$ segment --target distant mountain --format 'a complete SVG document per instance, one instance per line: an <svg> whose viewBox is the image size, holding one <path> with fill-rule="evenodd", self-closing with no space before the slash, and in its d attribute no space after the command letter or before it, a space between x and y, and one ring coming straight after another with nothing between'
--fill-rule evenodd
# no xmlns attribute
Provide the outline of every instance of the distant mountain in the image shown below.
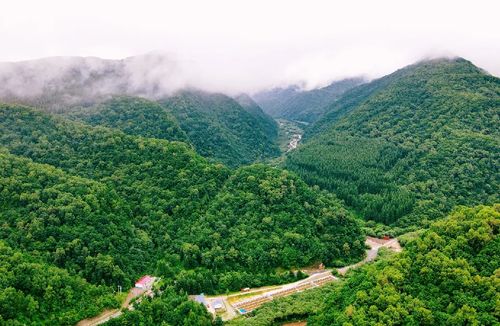
<svg viewBox="0 0 500 326"><path fill-rule="evenodd" d="M300 87L295 85L284 88L275 88L257 93L252 96L253 100L269 115L276 118L280 117L281 113L284 108L284 105L287 100L295 95L300 92Z"/></svg>
<svg viewBox="0 0 500 326"><path fill-rule="evenodd" d="M213 158L230 166L236 166L261 160L279 155L280 151L276 141L277 129L274 122L270 118L248 103L244 108L235 100L225 95L192 90L186 90L177 92L174 96L159 101L177 120L182 130L186 133L189 140L200 154L207 157Z"/></svg>
<svg viewBox="0 0 500 326"><path fill-rule="evenodd" d="M330 106L320 120L306 131L304 144L287 158L286 167L297 172L308 182L333 191L368 219L405 227L417 224L426 224L427 220L443 215L457 205L471 205L498 202L500 185L500 128L500 79L486 73L468 61L459 58L424 61L404 68L382 78L350 90Z"/></svg>
<svg viewBox="0 0 500 326"><path fill-rule="evenodd" d="M318 119L323 113L326 107L334 101L341 95L348 90L357 86L363 83L365 79L359 78L352 78L334 82L325 87L308 91L303 91L297 86L292 86L284 89L278 88L258 93L253 97L258 104L271 116L275 117L308 122L312 122Z"/></svg>
<svg viewBox="0 0 500 326"><path fill-rule="evenodd" d="M124 96L114 97L89 107L73 107L64 109L63 115L95 126L99 125L122 130L127 134L160 139L183 141L192 144L198 153L206 157L233 167L279 155L279 150L276 143L277 131L277 124L257 106L247 102L245 108L228 96L191 90L177 92L174 96L162 99L157 102L138 97Z"/></svg>
<svg viewBox="0 0 500 326"><path fill-rule="evenodd" d="M160 54L148 54L119 60L109 60L93 57L52 57L36 60L8 63L0 63L0 99L4 102L12 102L35 105L41 107L50 108L54 110L71 105L85 105L94 103L98 100L102 100L114 95L127 95L140 96L152 99L161 97L178 89L186 86L178 63L172 60L168 56Z"/></svg>
<svg viewBox="0 0 500 326"><path fill-rule="evenodd" d="M268 116L249 98L238 97L243 105L228 96L191 90L178 91L187 86L186 81L182 79L183 73L176 62L161 54L148 54L119 60L107 60L91 57L55 57L29 61L0 64L0 101L37 106L48 112L56 112L92 125L99 125L119 129L129 134L162 139L184 141L193 144L197 151L207 157L234 167L280 155L279 147L276 143L278 127L272 118Z"/></svg>
<svg viewBox="0 0 500 326"><path fill-rule="evenodd" d="M269 137L273 138L277 137L279 127L276 121L272 117L265 113L262 109L251 97L246 94L240 94L234 98L248 113L252 114L255 118L260 120L266 131L266 133Z"/></svg>

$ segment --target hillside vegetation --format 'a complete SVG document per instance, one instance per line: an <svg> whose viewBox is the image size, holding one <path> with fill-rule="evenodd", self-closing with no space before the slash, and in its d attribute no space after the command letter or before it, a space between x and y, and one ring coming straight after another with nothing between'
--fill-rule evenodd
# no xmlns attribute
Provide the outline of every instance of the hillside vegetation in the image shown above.
<svg viewBox="0 0 500 326"><path fill-rule="evenodd" d="M417 239L408 243L402 253L388 260L364 267L349 277L343 286L335 289L326 300L323 311L308 321L312 325L363 325L367 324L400 325L497 325L500 318L498 304L500 290L498 273L500 245L499 237L500 217L500 205L490 207L460 208L444 220L435 223Z"/></svg>
<svg viewBox="0 0 500 326"><path fill-rule="evenodd" d="M221 162L229 166L234 167L279 155L279 149L277 145L277 123L267 115L251 99L239 98L243 105L222 94L214 94L191 91L184 91L173 97L157 102L141 98L120 96L93 105L89 107L75 107L62 110L63 115L72 119L76 119L95 126L99 125L118 129L128 134L152 138L183 141L192 144L198 153L214 161Z"/></svg>
<svg viewBox="0 0 500 326"><path fill-rule="evenodd" d="M249 96L246 94L241 94L234 98L241 106L244 109L260 121L264 128L265 132L269 137L274 138L277 136L279 129L277 122L270 116L264 112L262 108Z"/></svg>
<svg viewBox="0 0 500 326"><path fill-rule="evenodd" d="M78 107L67 109L64 115L70 118L82 121L93 126L102 126L119 129L127 134L153 138L169 140L188 141L186 134L180 127L175 117L168 112L160 105L156 102L141 98L120 96L122 97L116 97L90 107Z"/></svg>
<svg viewBox="0 0 500 326"><path fill-rule="evenodd" d="M335 193L367 219L403 227L428 224L428 220L442 216L456 205L469 205L498 202L500 154L499 114L500 104L500 79L487 74L464 59L439 59L419 63L405 68L383 78L358 87L348 92L331 106L326 114L306 132L304 145L289 155L285 166L301 175L309 184L316 184Z"/></svg>
<svg viewBox="0 0 500 326"><path fill-rule="evenodd" d="M253 96L256 101L268 114L274 117L306 122L310 123L316 121L326 111L327 107L340 97L343 93L365 82L362 78L352 78L333 82L329 86L311 90L300 90L300 88L293 86L286 88L278 88L258 93Z"/></svg>
<svg viewBox="0 0 500 326"><path fill-rule="evenodd" d="M105 307L119 307L119 302L111 293L110 288L102 285L91 285L83 278L69 273L63 269L55 267L39 258L11 248L0 240L0 268L2 272L0 276L0 325L73 325L83 318L91 317L97 314Z"/></svg>
<svg viewBox="0 0 500 326"><path fill-rule="evenodd" d="M271 126L268 117L250 109L245 109L233 99L221 94L214 94L197 91L183 91L160 102L178 121L181 129L185 131L189 140L194 146L199 154L216 160L232 167L250 163L279 155L280 151L276 141L277 135L277 127L274 121Z"/></svg>
<svg viewBox="0 0 500 326"><path fill-rule="evenodd" d="M410 237L406 236L399 240L405 245L402 254L379 254L375 263L368 264L347 274L345 279L327 286L299 293L289 297L279 298L263 305L248 316L231 321L229 325L269 326L290 321L307 320L308 325L489 325L497 325L500 317L497 306L499 298L499 277L498 273L500 244L499 239L500 205L470 208L461 207L444 219L432 224L430 228Z"/></svg>
<svg viewBox="0 0 500 326"><path fill-rule="evenodd" d="M296 279L287 269L322 261L329 265L338 264L360 259L364 253L363 236L359 224L332 195L310 188L294 174L262 165L246 167L233 171L220 164L213 164L198 155L184 143L128 135L118 130L85 125L49 115L26 107L2 105L0 109L0 143L3 148L0 157L1 240L9 246L38 257L42 263L61 268L72 277L80 277L93 284L129 287L141 274L152 273L162 277L167 284L175 285L175 291L212 293L237 290L242 287L288 282ZM49 309L46 318L54 317ZM185 302L182 295L177 303ZM11 318L20 322L19 315ZM69 302L67 309L75 307Z"/></svg>

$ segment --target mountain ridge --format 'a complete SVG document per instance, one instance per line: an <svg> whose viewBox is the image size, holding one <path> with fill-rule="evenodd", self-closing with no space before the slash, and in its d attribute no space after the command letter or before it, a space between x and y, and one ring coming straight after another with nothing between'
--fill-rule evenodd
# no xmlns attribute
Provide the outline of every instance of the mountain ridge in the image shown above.
<svg viewBox="0 0 500 326"><path fill-rule="evenodd" d="M269 114L274 117L302 121L310 123L315 121L324 113L324 108L333 102L346 91L367 81L358 76L357 78L349 78L335 81L324 87L310 90L302 90L298 85L293 85L286 88L275 88L270 90L257 93L253 97L258 104Z"/></svg>
<svg viewBox="0 0 500 326"><path fill-rule="evenodd" d="M333 191L368 219L405 228L428 223L428 219L447 213L456 205L490 204L498 200L499 174L494 172L492 178L489 173L497 171L500 164L500 136L498 131L500 100L500 79L485 73L465 59L455 58L423 61L401 69L389 75L353 89L331 105L326 113L306 131L304 145L288 156L285 166L298 173L307 181Z"/></svg>
<svg viewBox="0 0 500 326"><path fill-rule="evenodd" d="M260 108L244 108L235 100L221 93L209 93L198 90L180 90L170 97L159 100L160 104L165 107L167 111L175 117L193 145L204 156L214 158L230 166L235 166L263 160L280 155L280 151L276 141L277 135L277 126L275 122L270 120L268 116L261 113Z"/></svg>

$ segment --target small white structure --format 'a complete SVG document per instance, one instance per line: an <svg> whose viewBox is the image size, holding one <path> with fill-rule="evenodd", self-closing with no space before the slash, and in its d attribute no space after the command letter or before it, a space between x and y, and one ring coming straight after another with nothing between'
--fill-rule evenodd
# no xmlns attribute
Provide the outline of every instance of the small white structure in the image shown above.
<svg viewBox="0 0 500 326"><path fill-rule="evenodd" d="M213 301L213 308L217 311L223 311L225 310L225 306L222 300L223 299L217 299Z"/></svg>
<svg viewBox="0 0 500 326"><path fill-rule="evenodd" d="M142 277L135 283L135 287L141 289L145 290L149 290L151 289L154 282L155 278L149 275L146 275Z"/></svg>

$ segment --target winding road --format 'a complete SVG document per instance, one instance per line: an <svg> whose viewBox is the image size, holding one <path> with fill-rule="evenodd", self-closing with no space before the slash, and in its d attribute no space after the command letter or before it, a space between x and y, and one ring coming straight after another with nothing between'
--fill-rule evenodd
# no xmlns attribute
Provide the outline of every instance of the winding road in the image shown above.
<svg viewBox="0 0 500 326"><path fill-rule="evenodd" d="M366 251L367 256L363 261L347 266L337 269L340 275L345 275L348 270L356 268L368 262L373 261L377 257L379 249L383 247L390 249L396 252L400 252L402 249L397 239L397 238L387 240L371 237L367 237L365 243L371 248Z"/></svg>

